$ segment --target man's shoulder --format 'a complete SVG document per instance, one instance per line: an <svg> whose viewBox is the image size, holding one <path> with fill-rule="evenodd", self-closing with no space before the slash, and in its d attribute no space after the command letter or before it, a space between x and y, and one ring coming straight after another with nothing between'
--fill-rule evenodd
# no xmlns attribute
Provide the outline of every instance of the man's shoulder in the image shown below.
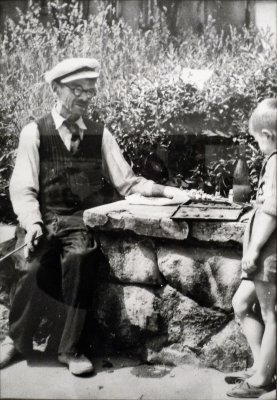
<svg viewBox="0 0 277 400"><path fill-rule="evenodd" d="M23 127L21 131L21 136L25 136L31 133L32 132L36 132L38 128L37 121L35 120L30 120L30 121L26 123Z"/></svg>
<svg viewBox="0 0 277 400"><path fill-rule="evenodd" d="M51 112L49 112L35 119L35 123L39 126L42 122L47 121L53 121L53 116L52 118Z"/></svg>
<svg viewBox="0 0 277 400"><path fill-rule="evenodd" d="M56 129L54 120L52 115L50 111L49 113L45 114L42 116L36 119L36 123L38 132L40 137L45 136L49 136L49 133L52 132L52 134L54 133Z"/></svg>
<svg viewBox="0 0 277 400"><path fill-rule="evenodd" d="M29 147L34 145L35 143L37 146L37 142L39 137L38 131L38 127L36 121L32 120L33 121L28 122L22 129L20 133L20 145Z"/></svg>

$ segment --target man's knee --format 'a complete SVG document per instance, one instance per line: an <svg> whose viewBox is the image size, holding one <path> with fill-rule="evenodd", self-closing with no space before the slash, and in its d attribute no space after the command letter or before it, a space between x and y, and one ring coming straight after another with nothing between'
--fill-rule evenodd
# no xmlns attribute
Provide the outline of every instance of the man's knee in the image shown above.
<svg viewBox="0 0 277 400"><path fill-rule="evenodd" d="M74 266L81 266L89 264L90 266L95 264L100 258L101 253L99 249L100 248L94 247L89 247L85 248L73 249L67 252L64 256L62 260L63 264L71 264Z"/></svg>

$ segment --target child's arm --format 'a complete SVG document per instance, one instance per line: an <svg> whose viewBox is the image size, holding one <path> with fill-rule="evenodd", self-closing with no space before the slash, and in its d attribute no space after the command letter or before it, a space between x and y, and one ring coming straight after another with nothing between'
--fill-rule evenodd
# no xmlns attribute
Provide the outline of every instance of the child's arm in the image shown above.
<svg viewBox="0 0 277 400"><path fill-rule="evenodd" d="M276 217L272 215L268 214L264 212L260 212L255 218L255 225L258 229L253 230L252 235L249 246L243 257L242 262L242 267L243 271L249 273L253 272L256 268L255 263L258 257L263 246L267 241L276 228Z"/></svg>

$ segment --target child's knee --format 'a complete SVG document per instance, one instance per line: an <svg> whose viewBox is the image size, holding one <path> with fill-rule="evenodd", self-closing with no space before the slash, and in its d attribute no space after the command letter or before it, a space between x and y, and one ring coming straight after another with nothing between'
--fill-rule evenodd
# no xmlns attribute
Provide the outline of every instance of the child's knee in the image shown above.
<svg viewBox="0 0 277 400"><path fill-rule="evenodd" d="M232 299L232 304L234 311L235 315L240 319L243 318L248 315L252 310L253 305L252 301L251 303L244 298L242 298L238 296L234 296L233 301Z"/></svg>

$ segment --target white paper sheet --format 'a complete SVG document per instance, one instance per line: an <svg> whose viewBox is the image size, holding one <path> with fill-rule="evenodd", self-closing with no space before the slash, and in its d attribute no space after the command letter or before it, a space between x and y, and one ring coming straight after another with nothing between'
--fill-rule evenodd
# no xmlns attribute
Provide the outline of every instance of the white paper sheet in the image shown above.
<svg viewBox="0 0 277 400"><path fill-rule="evenodd" d="M135 193L125 198L126 200L129 204L142 205L152 205L156 206L169 205L175 205L187 203L190 199L190 197L185 194L171 199L163 197L146 197L140 194Z"/></svg>

